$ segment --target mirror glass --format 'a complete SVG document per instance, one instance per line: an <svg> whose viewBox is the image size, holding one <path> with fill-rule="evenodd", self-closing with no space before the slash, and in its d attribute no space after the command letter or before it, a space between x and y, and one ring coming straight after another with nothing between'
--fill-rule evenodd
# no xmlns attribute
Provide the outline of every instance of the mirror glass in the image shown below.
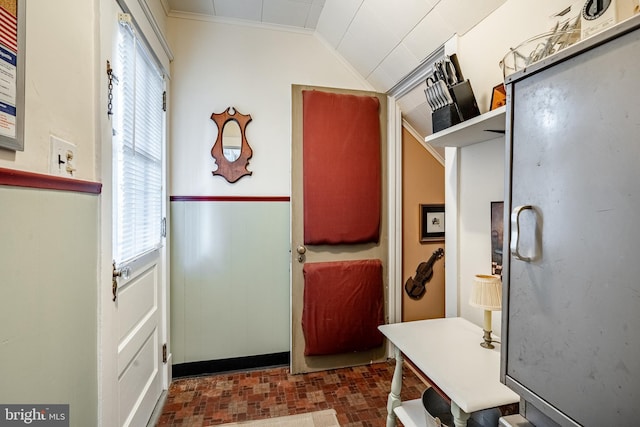
<svg viewBox="0 0 640 427"><path fill-rule="evenodd" d="M237 121L233 120L228 120L223 127L222 144L224 157L230 162L234 162L240 156L242 143L241 129Z"/></svg>

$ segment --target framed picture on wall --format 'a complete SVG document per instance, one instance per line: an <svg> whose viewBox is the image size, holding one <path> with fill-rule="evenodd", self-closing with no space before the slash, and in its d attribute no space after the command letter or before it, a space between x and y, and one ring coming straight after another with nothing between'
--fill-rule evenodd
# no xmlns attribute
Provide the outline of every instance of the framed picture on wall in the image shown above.
<svg viewBox="0 0 640 427"><path fill-rule="evenodd" d="M27 0L0 0L0 147L15 151L24 151L24 83L25 43L25 10L24 5Z"/></svg>
<svg viewBox="0 0 640 427"><path fill-rule="evenodd" d="M500 276L502 275L503 255L503 233L504 211L504 202L500 201L491 202L491 274Z"/></svg>
<svg viewBox="0 0 640 427"><path fill-rule="evenodd" d="M0 0L0 55L0 147L15 151L24 151L24 47L25 21L24 4L26 0Z"/></svg>
<svg viewBox="0 0 640 427"><path fill-rule="evenodd" d="M423 242L440 241L444 240L445 234L445 208L444 204L420 204L420 241Z"/></svg>

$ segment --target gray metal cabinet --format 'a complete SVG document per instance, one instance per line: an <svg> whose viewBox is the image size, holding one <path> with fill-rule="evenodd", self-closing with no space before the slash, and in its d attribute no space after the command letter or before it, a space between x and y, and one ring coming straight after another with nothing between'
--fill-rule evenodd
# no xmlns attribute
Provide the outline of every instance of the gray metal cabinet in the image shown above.
<svg viewBox="0 0 640 427"><path fill-rule="evenodd" d="M504 281L502 380L522 396L525 416L536 425L637 426L640 397L640 29L639 16L615 28L567 49L554 57L508 79L506 208L505 219L505 252L511 249L511 256L505 260Z"/></svg>

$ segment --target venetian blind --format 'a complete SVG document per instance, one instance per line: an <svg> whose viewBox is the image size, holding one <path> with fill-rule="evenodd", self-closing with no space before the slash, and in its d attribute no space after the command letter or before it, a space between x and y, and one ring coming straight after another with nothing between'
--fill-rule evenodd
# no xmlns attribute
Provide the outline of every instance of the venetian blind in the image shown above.
<svg viewBox="0 0 640 427"><path fill-rule="evenodd" d="M136 258L159 247L161 243L162 221L164 114L162 106L164 84L163 78L143 45L127 24L120 24L119 29L116 59L114 69L119 82L114 85L114 135L113 139L114 213L114 260L119 264Z"/></svg>

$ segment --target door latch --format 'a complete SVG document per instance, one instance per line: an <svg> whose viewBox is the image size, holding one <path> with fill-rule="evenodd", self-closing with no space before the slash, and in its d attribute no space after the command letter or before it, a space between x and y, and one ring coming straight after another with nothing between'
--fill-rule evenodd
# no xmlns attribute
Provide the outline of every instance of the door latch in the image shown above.
<svg viewBox="0 0 640 427"><path fill-rule="evenodd" d="M128 279L130 270L129 267L125 267L118 269L116 267L115 259L112 264L112 294L113 296L112 301L116 301L117 297L118 283L117 278L121 277L124 279Z"/></svg>

